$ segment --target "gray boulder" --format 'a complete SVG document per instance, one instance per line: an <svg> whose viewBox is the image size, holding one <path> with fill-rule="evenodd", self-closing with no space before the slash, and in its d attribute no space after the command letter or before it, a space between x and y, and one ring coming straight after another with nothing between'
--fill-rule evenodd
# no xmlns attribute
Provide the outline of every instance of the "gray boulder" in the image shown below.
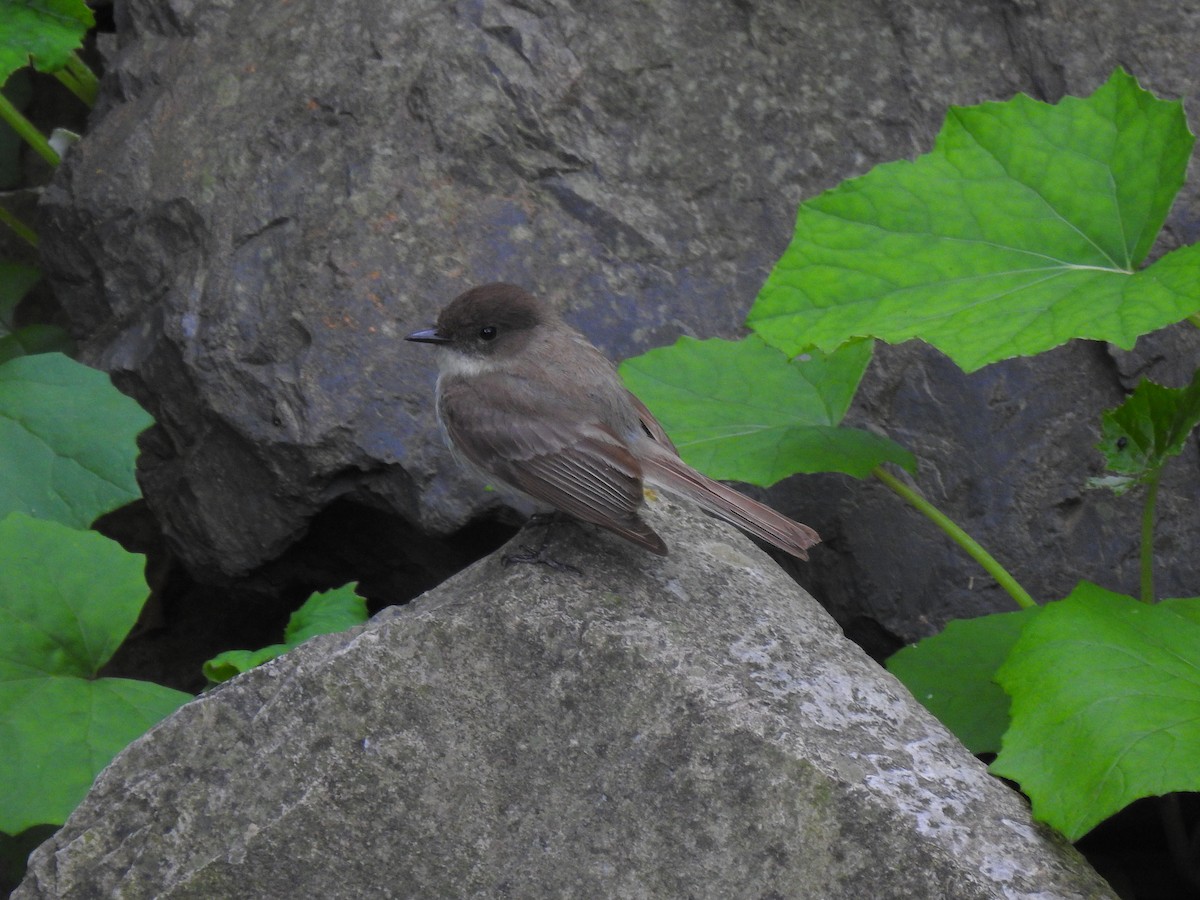
<svg viewBox="0 0 1200 900"><path fill-rule="evenodd" d="M562 526L552 532L549 553L581 574L485 559L406 607L390 609L356 631L318 639L197 699L131 746L107 768L61 831L35 852L17 900L91 898L477 897L914 898L1102 898L1115 896L1067 842L1032 822L1022 799L988 774L897 682L842 636L831 618L760 551L725 525L661 502L648 514L673 551L661 559L591 529Z"/></svg>
<svg viewBox="0 0 1200 900"><path fill-rule="evenodd" d="M687 334L732 336L790 234L797 203L879 162L927 151L946 107L1029 92L1046 100L1093 91L1120 62L1166 97L1200 92L1199 23L1166 0L1093 4L1081 28L1077 4L720 2L339 0L257 4L212 0L131 0L118 6L119 36L93 126L45 195L44 263L91 361L107 369L157 417L140 462L143 492L178 556L202 579L241 578L280 558L337 499L395 515L414 539L395 541L395 566L411 573L430 564L419 534L448 535L502 507L451 462L433 428L431 355L397 340L469 283L515 281L561 302L570 319L617 359ZM1176 385L1194 358L1182 330L1131 356L1083 344L965 376L920 344L882 349L850 419L903 441L921 457L920 487L990 547L1041 599L1064 595L1082 575L1135 591L1138 501L1081 489L1097 468L1098 416L1145 372ZM954 616L1012 607L1005 596L938 531L879 486L827 475L794 479L771 494L776 506L817 527L839 552L819 552L802 577L847 625L866 619L907 640ZM1158 581L1165 594L1191 592L1200 575L1197 469L1181 465L1169 471L1161 496L1163 541ZM1194 183L1170 221L1168 241L1195 242L1200 221ZM306 551L310 561L343 554L336 542Z"/></svg>

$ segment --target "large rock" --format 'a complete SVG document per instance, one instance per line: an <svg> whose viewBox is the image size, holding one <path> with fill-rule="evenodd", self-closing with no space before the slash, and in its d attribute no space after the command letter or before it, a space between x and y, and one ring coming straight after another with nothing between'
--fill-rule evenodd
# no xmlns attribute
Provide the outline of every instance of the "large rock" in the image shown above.
<svg viewBox="0 0 1200 900"><path fill-rule="evenodd" d="M1166 97L1200 93L1200 22L1166 0L1092 4L1082 27L1077 3L855 2L799 5L781 0L754 2L308 0L269 4L205 0L131 0L119 6L120 41L92 128L46 194L45 266L94 362L111 370L159 421L145 442L140 477L147 500L181 558L201 577L242 576L281 556L338 497L393 512L417 531L447 535L500 504L450 462L433 428L431 355L397 340L465 286L497 278L521 283L565 305L569 318L617 358L672 340L678 333L731 336L789 237L797 203L877 163L926 151L948 104L1007 98L1021 89L1044 99L1093 91L1120 62ZM919 484L1045 599L1066 593L1081 574L1135 590L1138 500L1082 491L1083 478L1098 471L1097 419L1144 370L1181 383L1169 360L1195 361L1181 333L1150 353L1115 359L1098 346L1083 344L965 376L920 344L882 352L851 417L906 442L923 460ZM864 616L907 639L953 616L1007 606L1006 598L946 538L880 488L829 477L798 479L772 496L791 514L818 527L839 553L818 550L808 580L845 622ZM1163 593L1187 592L1200 575L1197 469L1174 466L1162 491ZM1197 189L1192 185L1170 221L1177 241L1198 239ZM426 561L398 540L397 566L420 569Z"/></svg>
<svg viewBox="0 0 1200 900"><path fill-rule="evenodd" d="M663 503L649 513L673 554L659 559L592 529L559 527L548 550L557 560L580 567L580 574L486 559L418 600L350 633L323 637L192 702L117 757L60 831L34 854L18 900L92 898L477 897L916 898L1102 898L1115 896L1067 843L1031 821L1023 799L988 774L897 682L842 636L827 614L746 539L711 520Z"/></svg>

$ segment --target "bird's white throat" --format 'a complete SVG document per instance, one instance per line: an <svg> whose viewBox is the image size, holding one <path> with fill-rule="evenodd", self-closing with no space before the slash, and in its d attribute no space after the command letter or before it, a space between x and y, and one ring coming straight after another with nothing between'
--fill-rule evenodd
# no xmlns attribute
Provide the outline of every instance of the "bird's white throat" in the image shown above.
<svg viewBox="0 0 1200 900"><path fill-rule="evenodd" d="M466 354L458 350L444 347L438 355L439 372L441 377L474 377L495 370L498 364L494 359Z"/></svg>

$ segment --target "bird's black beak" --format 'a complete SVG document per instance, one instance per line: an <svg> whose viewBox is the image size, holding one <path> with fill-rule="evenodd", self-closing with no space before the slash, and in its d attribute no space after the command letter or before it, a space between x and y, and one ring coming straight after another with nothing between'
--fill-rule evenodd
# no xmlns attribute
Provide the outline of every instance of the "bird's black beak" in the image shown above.
<svg viewBox="0 0 1200 900"><path fill-rule="evenodd" d="M435 328L429 328L417 331L406 336L405 340L416 342L420 342L436 344L444 344L452 342L452 339L441 333Z"/></svg>

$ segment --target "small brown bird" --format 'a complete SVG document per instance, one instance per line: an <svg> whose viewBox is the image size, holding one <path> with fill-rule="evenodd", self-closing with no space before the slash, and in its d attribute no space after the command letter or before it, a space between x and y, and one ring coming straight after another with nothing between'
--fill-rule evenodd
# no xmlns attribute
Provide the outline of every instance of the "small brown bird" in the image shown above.
<svg viewBox="0 0 1200 900"><path fill-rule="evenodd" d="M644 484L690 499L711 513L796 557L807 559L807 548L819 542L817 532L687 467L649 410L625 388L612 364L586 338L566 324L550 306L517 286L495 283L472 288L455 298L440 314L435 327L414 332L405 339L438 346L440 371L436 394L437 415L450 444L460 458L493 482L586 522L601 526L658 554L667 555L665 543L640 516Z"/></svg>

